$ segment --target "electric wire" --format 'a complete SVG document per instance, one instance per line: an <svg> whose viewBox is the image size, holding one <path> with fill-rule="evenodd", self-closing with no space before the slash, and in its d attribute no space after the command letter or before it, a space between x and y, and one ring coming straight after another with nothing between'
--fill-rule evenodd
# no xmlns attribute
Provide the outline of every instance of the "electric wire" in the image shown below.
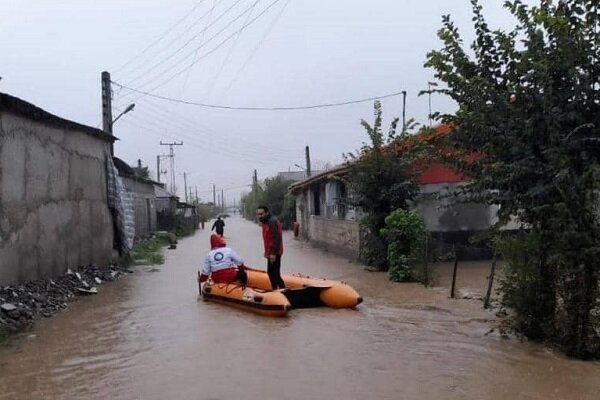
<svg viewBox="0 0 600 400"><path fill-rule="evenodd" d="M271 8L281 0L275 0L268 6L264 9L256 16L246 24L228 36L218 44L210 50L205 53L201 56L195 61L189 64L182 69L170 76L166 79L153 87L146 92L151 93L158 89L179 76L190 68L197 63L201 61L216 51L235 36L239 32L244 30L255 22L266 13ZM136 88L138 90L142 87L150 83L150 81L141 85ZM140 97L146 96L146 94L141 94ZM213 38L217 36L220 32L219 31ZM209 41L213 39L211 38Z"/></svg>
<svg viewBox="0 0 600 400"><path fill-rule="evenodd" d="M133 117L124 121L124 123L144 130L144 132L148 133L160 139L169 138L176 140L186 139L186 136L180 133L176 135L171 133L167 130L159 130L159 128L154 125L147 125L146 121L142 119L138 122L132 121ZM214 155L217 154L222 156L231 157L236 155L232 153L215 146L197 143L189 138L187 140L184 144L195 148L202 152ZM250 159L243 157L236 157L239 159L249 164L256 165L256 164L265 165L280 165L280 163L269 161L268 158L262 159Z"/></svg>
<svg viewBox="0 0 600 400"><path fill-rule="evenodd" d="M222 132L218 132L199 123L190 119L174 113L167 113L159 107L144 99L143 106L138 106L136 110L139 112L145 113L144 106L149 106L152 110L150 117L162 116L165 121L169 123L176 121L183 124L186 128L204 136L210 135L213 138L219 138L220 141L224 138L229 139L231 143L237 145L241 144L246 150L250 150L254 153L270 156L281 157L287 159L291 157L296 157L298 154L297 150L279 148L275 148L268 146L259 145L253 142L248 141L240 137L235 136ZM117 104L117 107L124 108L125 105ZM203 132L197 128L199 127L208 132L208 133Z"/></svg>
<svg viewBox="0 0 600 400"><path fill-rule="evenodd" d="M197 26L207 15L211 14L213 9L217 6L221 4L224 0L218 0L211 8L196 19L186 28L178 35L173 38L162 46L155 56L159 56L163 52L170 51L179 39L185 35L193 28ZM150 60L140 60L140 65L136 70L143 68Z"/></svg>
<svg viewBox="0 0 600 400"><path fill-rule="evenodd" d="M205 0L201 0L195 4L190 11L177 21L170 27L157 39L152 42L139 53L113 71L115 74L119 71L123 70L123 68L130 64L134 61L139 59L143 54L156 44L160 42L164 38L177 26L181 23L199 7Z"/></svg>
<svg viewBox="0 0 600 400"><path fill-rule="evenodd" d="M267 107L260 107L238 106L220 105L196 102L172 98L165 96L154 94L150 92L140 90L129 87L114 81L110 81L115 85L134 92L155 98L171 102L207 108L232 110L247 111L290 111L315 109L337 107L356 104L400 96L405 91L401 91L365 98L338 102L298 106L287 106L279 107L275 106Z"/></svg>
<svg viewBox="0 0 600 400"><path fill-rule="evenodd" d="M204 34L208 28L210 28L242 1L243 0L236 0L232 5L223 12L214 20L203 29L190 38L188 41L166 57L160 61L136 76L127 83L131 85L146 76L171 59L184 49L195 39L202 34ZM234 23L251 9L251 6L227 24L220 31L205 42L203 42L200 46L180 60L173 66L170 67L160 73L150 81L158 78L189 58L196 52L222 33L223 31ZM142 87L149 84L145 82L137 86ZM256 0L256 4L262 0Z"/></svg>
<svg viewBox="0 0 600 400"><path fill-rule="evenodd" d="M144 124L143 128L150 129L160 134L161 132L170 137L177 140L184 139L191 143L196 145L206 151L226 156L234 156L248 162L260 163L266 165L279 165L283 163L289 163L289 158L280 158L275 154L269 154L265 152L261 153L253 153L225 146L218 141L212 141L200 138L193 134L188 133L187 129L178 129L177 135L165 133L173 129L172 121L159 120L156 116L150 116L154 119L151 121L145 118L139 114L129 116L129 119L134 119L140 123ZM163 130L157 130L162 127Z"/></svg>
<svg viewBox="0 0 600 400"><path fill-rule="evenodd" d="M289 4L291 0L287 0L283 7L276 16L257 44L253 49L242 65L237 71L233 78L227 86L223 92L227 94L234 84L239 78L242 72L257 53L259 49L270 34L283 14L285 10Z"/></svg>
<svg viewBox="0 0 600 400"><path fill-rule="evenodd" d="M184 93L190 76L193 69L194 68L190 68L187 72L181 89L180 96ZM216 2L217 1L213 0L213 6L210 11L210 13L206 21L205 30L208 25L209 24L212 17L212 12L216 6ZM197 49L194 55L194 60L198 59L197 58L198 51ZM200 42L204 41L205 36L203 32Z"/></svg>
<svg viewBox="0 0 600 400"><path fill-rule="evenodd" d="M216 82L220 76L231 56L233 51L237 44L242 32L238 32L224 59L223 60L216 74L210 82L208 88L206 92L208 97L209 96ZM248 14L244 24L248 23L248 22L252 15L255 7L248 13ZM188 72L188 78L189 76L189 72L191 69Z"/></svg>

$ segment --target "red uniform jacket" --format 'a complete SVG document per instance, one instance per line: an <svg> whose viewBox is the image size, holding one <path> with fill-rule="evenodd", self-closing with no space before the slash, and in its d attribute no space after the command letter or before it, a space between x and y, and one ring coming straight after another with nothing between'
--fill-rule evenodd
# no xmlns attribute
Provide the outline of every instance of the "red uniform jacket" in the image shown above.
<svg viewBox="0 0 600 400"><path fill-rule="evenodd" d="M264 244L265 256L268 256L272 254L279 255L283 255L282 227L281 223L277 219L275 216L271 216L267 222L262 224L262 230L263 240Z"/></svg>

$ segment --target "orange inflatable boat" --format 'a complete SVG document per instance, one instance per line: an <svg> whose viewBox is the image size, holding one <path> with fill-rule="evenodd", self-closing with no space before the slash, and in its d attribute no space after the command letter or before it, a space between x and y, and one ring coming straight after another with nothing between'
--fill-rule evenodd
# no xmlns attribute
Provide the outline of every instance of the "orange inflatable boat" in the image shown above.
<svg viewBox="0 0 600 400"><path fill-rule="evenodd" d="M313 278L300 274L281 274L287 289L292 289L283 292L288 298L294 308L312 307L322 305L334 308L353 308L362 302L362 297L350 286L344 282L330 280L322 278ZM270 281L266 272L267 271L246 267L246 271L248 276L248 286L264 290L271 290Z"/></svg>
<svg viewBox="0 0 600 400"><path fill-rule="evenodd" d="M266 316L281 317L286 316L288 312L292 307L290 302L281 290L264 290L241 286L237 283L232 283L228 284L222 283L215 283L211 281L207 281L200 290L204 300L216 302L233 306L242 309L254 312Z"/></svg>

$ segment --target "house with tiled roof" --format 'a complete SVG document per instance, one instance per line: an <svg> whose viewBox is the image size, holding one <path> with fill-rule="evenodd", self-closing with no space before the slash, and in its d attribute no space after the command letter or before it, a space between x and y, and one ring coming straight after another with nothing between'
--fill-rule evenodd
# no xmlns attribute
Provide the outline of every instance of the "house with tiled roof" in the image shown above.
<svg viewBox="0 0 600 400"><path fill-rule="evenodd" d="M478 247L469 243L469 237L488 228L496 221L497 207L491 207L483 204L455 203L448 195L468 183L468 179L450 166L434 160L423 160L417 180L420 187L420 194L413 206L425 220L426 226L434 241L431 245L440 255L449 252L454 244L462 246L464 258L486 258L490 256L490 250L485 247ZM361 210L348 205L347 199L350 195L342 178L350 172L350 165L345 163L290 185L291 192L296 195L296 215L300 236L314 243L338 253L347 255L351 258L358 258L360 243L360 235L359 222L362 215ZM446 135L451 131L448 125L442 124L435 127L432 132L423 132L414 136L414 140L422 141L434 136Z"/></svg>

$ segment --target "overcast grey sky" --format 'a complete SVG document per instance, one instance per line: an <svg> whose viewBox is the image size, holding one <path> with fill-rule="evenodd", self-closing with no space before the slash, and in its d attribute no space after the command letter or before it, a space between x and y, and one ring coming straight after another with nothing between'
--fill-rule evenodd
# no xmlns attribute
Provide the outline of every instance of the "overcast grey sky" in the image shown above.
<svg viewBox="0 0 600 400"><path fill-rule="evenodd" d="M468 43L473 38L469 0L175 0L0 0L0 91L21 98L62 117L100 128L100 72L108 69L113 80L130 87L188 101L234 106L277 107L318 104L365 98L407 90L407 115L426 125L428 111L427 98L417 96L434 74L423 67L427 52L441 46L436 34L443 14L451 14ZM226 189L225 198L232 202L250 181L255 168L260 180L282 171L299 170L294 164L304 165L304 146L309 145L314 165L340 163L342 154L356 150L366 138L359 119L372 120L372 102L341 107L298 111L256 111L222 110L175 104L114 87L114 115L133 101L137 108L116 122L113 133L122 140L116 142L115 155L134 165L138 158L155 172L157 155L169 152L159 141L183 140L184 145L175 148L178 193L183 194L183 172L189 173L188 186L197 187L203 200L212 200L211 183ZM503 0L482 1L491 28L513 26L513 19L502 7ZM385 120L401 115L402 101L400 96L383 100ZM432 97L434 111L452 111L455 107L447 98Z"/></svg>

